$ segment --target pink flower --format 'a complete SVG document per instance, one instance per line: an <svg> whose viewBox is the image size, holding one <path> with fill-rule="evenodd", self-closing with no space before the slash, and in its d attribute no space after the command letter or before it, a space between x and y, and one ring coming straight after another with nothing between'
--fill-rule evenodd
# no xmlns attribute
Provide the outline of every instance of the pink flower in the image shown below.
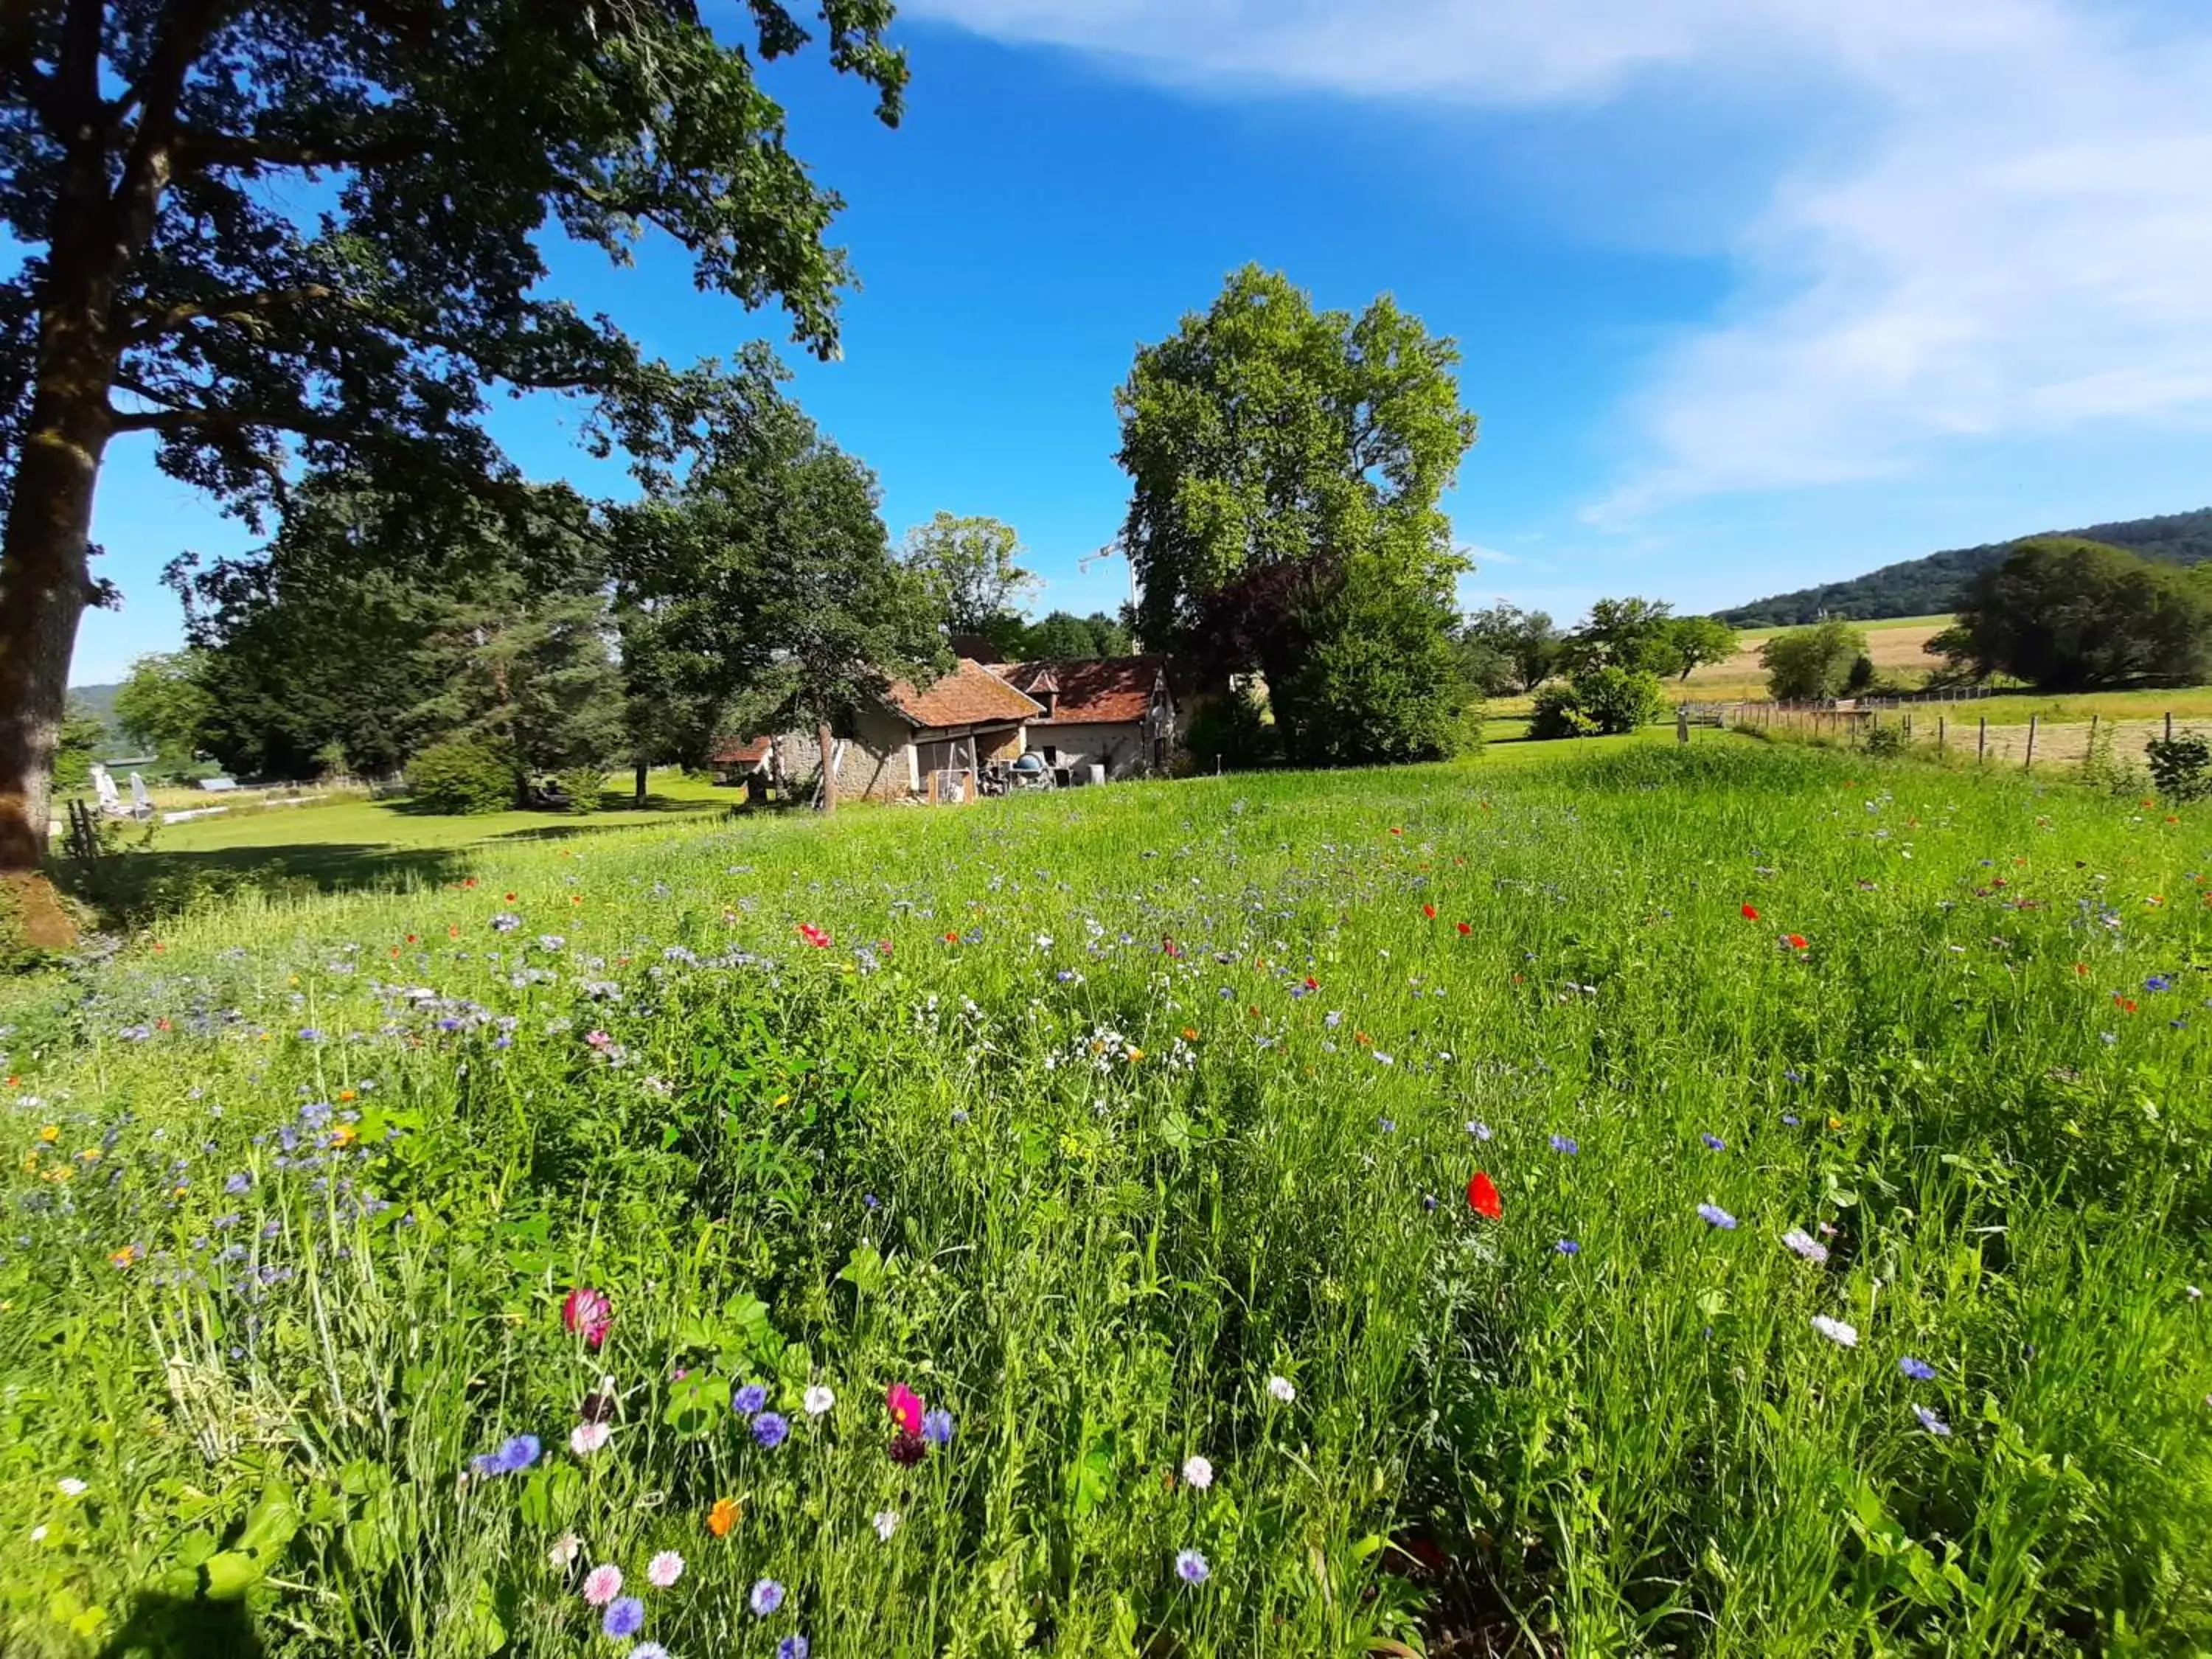
<svg viewBox="0 0 2212 1659"><path fill-rule="evenodd" d="M594 1421L580 1424L572 1430L569 1441L572 1452L580 1456L595 1453L605 1445L611 1435L611 1426L605 1423Z"/></svg>
<svg viewBox="0 0 2212 1659"><path fill-rule="evenodd" d="M683 1557L674 1551L664 1551L653 1556L648 1565L647 1574L649 1583L656 1588L665 1589L674 1584L683 1575L686 1565Z"/></svg>
<svg viewBox="0 0 2212 1659"><path fill-rule="evenodd" d="M592 1607L603 1607L615 1600L621 1591L623 1580L620 1569L611 1564L603 1564L593 1568L586 1577L583 1588L584 1599Z"/></svg>
<svg viewBox="0 0 2212 1659"><path fill-rule="evenodd" d="M573 1334L581 1334L589 1346L595 1349L603 1344L611 1326L612 1312L611 1301L602 1291L586 1287L574 1288L562 1303L562 1314L564 1328Z"/></svg>
<svg viewBox="0 0 2212 1659"><path fill-rule="evenodd" d="M903 1383L893 1383L887 1393L887 1407L891 1414L908 1435L920 1434L924 1411L925 1401Z"/></svg>
<svg viewBox="0 0 2212 1659"><path fill-rule="evenodd" d="M585 1041L596 1049L604 1049L613 1041L609 1035L602 1030L594 1029L586 1034Z"/></svg>

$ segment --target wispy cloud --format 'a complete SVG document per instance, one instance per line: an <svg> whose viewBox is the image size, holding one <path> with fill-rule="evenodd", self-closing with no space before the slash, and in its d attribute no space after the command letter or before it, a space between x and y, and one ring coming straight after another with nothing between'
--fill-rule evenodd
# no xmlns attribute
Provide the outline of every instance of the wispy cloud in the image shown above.
<svg viewBox="0 0 2212 1659"><path fill-rule="evenodd" d="M1866 136L1844 160L1778 159L1771 194L1729 243L1743 278L1726 315L1659 353L1628 410L1635 459L1589 516L1613 525L1692 497L1863 481L1915 471L1948 442L2057 434L2088 426L2212 427L2212 41L2203 11L2117 6L2102 0L1556 0L1543 5L1472 0L908 0L908 9L1002 38L1051 43L1112 57L1136 73L1206 88L1277 87L1470 105L1528 106L1609 98L1657 69L1684 87L1797 76L1864 103Z"/></svg>

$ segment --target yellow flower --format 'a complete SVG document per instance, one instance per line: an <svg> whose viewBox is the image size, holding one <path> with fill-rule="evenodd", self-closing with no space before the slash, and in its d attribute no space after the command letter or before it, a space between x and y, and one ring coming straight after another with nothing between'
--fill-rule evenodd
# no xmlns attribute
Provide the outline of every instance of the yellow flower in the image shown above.
<svg viewBox="0 0 2212 1659"><path fill-rule="evenodd" d="M1127 1052L1126 1059L1128 1063L1133 1064L1141 1060L1144 1057L1144 1051L1140 1048L1132 1047Z"/></svg>
<svg viewBox="0 0 2212 1659"><path fill-rule="evenodd" d="M772 1109L780 1108L788 1103L791 1097L787 1092L778 1096L773 1103Z"/></svg>
<svg viewBox="0 0 2212 1659"><path fill-rule="evenodd" d="M131 1266L136 1258L136 1246L127 1245L111 1254L109 1259L116 1267L122 1267Z"/></svg>
<svg viewBox="0 0 2212 1659"><path fill-rule="evenodd" d="M87 1163L95 1162L102 1157L102 1152L97 1148L85 1148L76 1154L77 1158Z"/></svg>
<svg viewBox="0 0 2212 1659"><path fill-rule="evenodd" d="M39 1168L39 1154L35 1149L25 1153L21 1162L21 1169L27 1173L36 1172Z"/></svg>
<svg viewBox="0 0 2212 1659"><path fill-rule="evenodd" d="M49 1124L41 1127L39 1133L40 1139L49 1144L58 1141L61 1132L58 1125Z"/></svg>
<svg viewBox="0 0 2212 1659"><path fill-rule="evenodd" d="M351 1145L357 1136L357 1129L350 1123L339 1123L333 1126L331 1131L331 1139L334 1144L341 1147Z"/></svg>

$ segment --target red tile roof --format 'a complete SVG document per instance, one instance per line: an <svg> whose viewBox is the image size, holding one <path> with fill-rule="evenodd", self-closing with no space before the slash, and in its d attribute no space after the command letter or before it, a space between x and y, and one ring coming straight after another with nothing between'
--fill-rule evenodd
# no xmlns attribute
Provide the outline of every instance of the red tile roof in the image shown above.
<svg viewBox="0 0 2212 1659"><path fill-rule="evenodd" d="M764 736L744 739L726 738L720 741L710 757L712 764L720 766L757 766L768 757L771 740Z"/></svg>
<svg viewBox="0 0 2212 1659"><path fill-rule="evenodd" d="M1050 717L1032 719L1032 725L1139 723L1146 718L1158 678L1164 669L1166 659L1158 656L1130 656L1104 659L1042 660L1014 665L1004 671L1012 683L1025 690L1042 690L1048 679L1058 689Z"/></svg>
<svg viewBox="0 0 2212 1659"><path fill-rule="evenodd" d="M891 685L888 700L893 708L913 725L922 727L942 727L1034 720L1042 711L1042 706L981 664L963 657L952 672L938 678L926 690L919 691L904 680Z"/></svg>

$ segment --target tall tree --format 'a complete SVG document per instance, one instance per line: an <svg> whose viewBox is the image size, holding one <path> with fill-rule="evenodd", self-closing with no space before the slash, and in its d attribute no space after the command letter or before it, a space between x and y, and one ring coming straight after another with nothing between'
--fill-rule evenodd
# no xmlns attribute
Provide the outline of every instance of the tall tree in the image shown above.
<svg viewBox="0 0 2212 1659"><path fill-rule="evenodd" d="M114 699L116 725L130 738L155 750L167 771L187 769L203 746L215 701L202 682L203 663L197 653L181 652L144 655L134 660Z"/></svg>
<svg viewBox="0 0 2212 1659"><path fill-rule="evenodd" d="M276 496L292 453L322 465L416 450L478 477L489 447L477 421L488 387L551 388L600 397L607 437L641 445L665 434L677 376L650 363L611 325L538 292L550 228L623 259L648 226L685 247L701 285L754 306L781 298L808 347L830 356L846 261L823 240L838 203L786 148L784 112L758 84L757 63L795 52L809 36L781 0L749 0L753 47L716 41L691 0L553 4L508 0L9 0L0 23L0 217L28 257L0 291L0 430L11 459L0 549L0 872L33 870L46 841L46 778L78 617L93 593L86 539L102 458L117 435L154 434L163 470L247 514ZM891 0L821 0L830 64L874 86L884 120L896 120L906 65L884 40ZM317 217L286 210L312 191Z"/></svg>
<svg viewBox="0 0 2212 1659"><path fill-rule="evenodd" d="M1476 434L1476 417L1460 405L1455 343L1433 336L1385 295L1359 314L1320 311L1285 276L1250 265L1235 273L1207 313L1187 316L1172 338L1142 349L1116 400L1121 423L1120 460L1133 481L1123 542L1141 586L1138 631L1151 645L1179 647L1199 658L1219 685L1231 673L1257 667L1267 676L1279 721L1296 715L1279 700L1304 668L1321 627L1356 610L1334 602L1354 558L1376 558L1413 595L1445 595L1462 568L1437 502Z"/></svg>
<svg viewBox="0 0 2212 1659"><path fill-rule="evenodd" d="M920 569L894 556L878 508L878 488L868 468L823 438L798 407L778 397L768 367L743 380L742 403L719 420L704 454L680 489L655 495L616 515L626 605L650 608L657 667L684 726L702 746L719 722L732 719L756 732L812 728L824 756L823 809L835 810L836 781L827 764L836 739L900 677L924 683L949 665L937 589Z"/></svg>
<svg viewBox="0 0 2212 1659"><path fill-rule="evenodd" d="M1675 659L1675 672L1684 680L1699 666L1725 662L1736 653L1738 644L1736 630L1717 617L1702 616L1674 618L1666 637L1666 647Z"/></svg>
<svg viewBox="0 0 2212 1659"><path fill-rule="evenodd" d="M2002 563L1970 579L1954 626L1931 644L1978 678L2001 672L2052 690L2196 683L2212 672L2212 579L2205 567L2181 568L2146 559L2135 552L2083 539L2061 537L2034 538L2017 544Z"/></svg>
<svg viewBox="0 0 2212 1659"><path fill-rule="evenodd" d="M1810 626L1784 630L1768 637L1760 647L1761 661L1767 672L1770 695L1778 701L1814 701L1836 697L1844 690L1856 665L1864 655L1867 642L1863 630L1840 619L1832 619Z"/></svg>
<svg viewBox="0 0 2212 1659"><path fill-rule="evenodd" d="M1563 635L1548 614L1540 611L1526 611L1502 600L1489 608L1468 614L1462 626L1462 639L1496 661L1501 672L1495 691L1533 692L1559 665Z"/></svg>
<svg viewBox="0 0 2212 1659"><path fill-rule="evenodd" d="M1021 600L1038 586L1036 579L1017 562L1023 550L1014 527L991 517L961 517L939 510L928 525L913 527L906 537L904 562L927 583L938 598L949 633L985 635L995 621L1015 614Z"/></svg>
<svg viewBox="0 0 2212 1659"><path fill-rule="evenodd" d="M1668 675L1678 672L1680 664L1674 643L1675 623L1670 603L1632 597L1621 599L1601 599L1593 603L1587 618L1567 638L1562 648L1561 666L1571 672L1606 666L1620 667L1630 672Z"/></svg>

